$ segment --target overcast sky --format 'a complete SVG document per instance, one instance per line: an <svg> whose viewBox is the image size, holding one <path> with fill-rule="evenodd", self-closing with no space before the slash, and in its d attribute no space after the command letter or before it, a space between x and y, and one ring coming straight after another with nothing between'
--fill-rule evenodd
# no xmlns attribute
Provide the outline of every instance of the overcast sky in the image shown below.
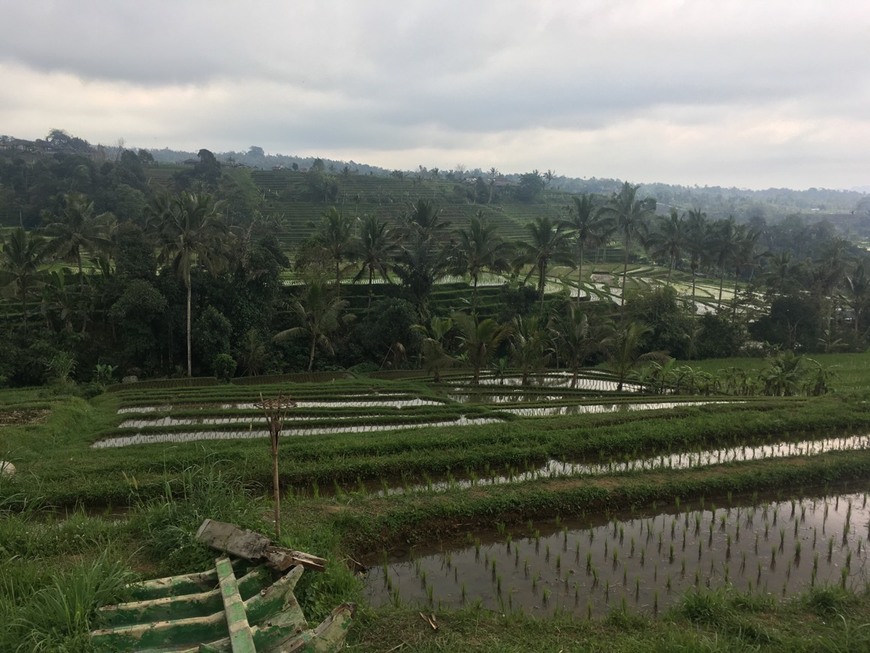
<svg viewBox="0 0 870 653"><path fill-rule="evenodd" d="M344 0L225 1L221 0L0 0L0 133L30 139L45 137L55 127L95 143L192 150L243 151L254 144L274 153L352 160L395 169L475 167L511 172L551 169L571 177L614 177L631 181L747 187L844 188L870 185L870 4L865 0L532 0Z"/></svg>

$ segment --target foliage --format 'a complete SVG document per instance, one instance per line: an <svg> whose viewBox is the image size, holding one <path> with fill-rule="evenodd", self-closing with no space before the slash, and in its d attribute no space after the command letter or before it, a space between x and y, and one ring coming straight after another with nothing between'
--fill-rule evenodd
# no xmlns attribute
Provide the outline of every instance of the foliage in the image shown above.
<svg viewBox="0 0 870 653"><path fill-rule="evenodd" d="M232 356L226 353L223 353L216 355L212 363L212 368L216 377L223 382L229 382L235 374L237 364L235 360Z"/></svg>
<svg viewBox="0 0 870 653"><path fill-rule="evenodd" d="M232 326L229 320L213 306L207 306L197 318L193 325L193 336L194 349L198 360L202 364L196 368L212 372L220 376L212 365L222 353L227 355L231 348L230 337L231 339Z"/></svg>
<svg viewBox="0 0 870 653"><path fill-rule="evenodd" d="M647 328L637 346L644 351L663 351L675 358L684 359L689 358L693 353L694 339L693 335L694 325L691 315L678 300L675 290L669 287L660 287L648 292L629 294L625 303L625 313L628 319L645 324Z"/></svg>

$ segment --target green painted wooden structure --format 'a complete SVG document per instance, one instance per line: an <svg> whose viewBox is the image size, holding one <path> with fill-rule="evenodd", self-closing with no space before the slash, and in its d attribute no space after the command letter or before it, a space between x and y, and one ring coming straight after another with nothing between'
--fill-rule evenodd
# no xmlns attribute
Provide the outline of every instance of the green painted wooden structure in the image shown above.
<svg viewBox="0 0 870 653"><path fill-rule="evenodd" d="M293 591L303 572L302 565L293 566L287 574L272 583L273 572L263 565L246 570L241 560L233 564L228 557L218 558L213 571L159 579L134 584L130 588L133 601L101 608L100 615L107 626L90 634L96 650L118 652L251 653L332 652L341 648L354 611L354 604L342 604L316 629L310 629Z"/></svg>

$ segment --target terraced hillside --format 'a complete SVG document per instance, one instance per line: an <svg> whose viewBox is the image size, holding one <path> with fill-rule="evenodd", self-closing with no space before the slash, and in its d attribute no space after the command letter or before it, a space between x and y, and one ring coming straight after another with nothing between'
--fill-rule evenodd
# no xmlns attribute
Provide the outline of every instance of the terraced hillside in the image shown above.
<svg viewBox="0 0 870 653"><path fill-rule="evenodd" d="M523 204L515 202L484 204L474 203L469 197L471 183L440 180L352 175L339 175L333 178L335 185L334 199L314 197L307 180L307 173L289 170L253 171L251 175L263 198L265 213L279 217L287 224L290 232L287 238L287 245L298 244L310 233L310 224L317 221L328 207L333 206L355 215L374 214L385 219L396 219L407 211L409 205L419 199L431 199L441 208L443 217L455 228L461 228L481 209L499 226L500 234L507 239L521 239L525 234L525 225L536 217L546 215L555 218L564 217L564 208L569 201L567 193L550 193L545 204Z"/></svg>

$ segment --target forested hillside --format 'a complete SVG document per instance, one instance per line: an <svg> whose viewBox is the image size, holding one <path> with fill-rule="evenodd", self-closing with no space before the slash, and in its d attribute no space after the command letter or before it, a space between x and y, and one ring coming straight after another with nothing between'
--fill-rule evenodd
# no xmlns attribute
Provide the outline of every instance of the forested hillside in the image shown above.
<svg viewBox="0 0 870 653"><path fill-rule="evenodd" d="M425 169L386 172L357 164L301 159L275 165L258 149L218 157L206 148L178 163L159 162L160 152L99 147L54 129L44 141L0 140L0 222L3 226L0 316L10 344L0 358L0 382L16 385L40 384L55 378L106 382L128 376L257 374L335 368L425 368L513 366L529 370L555 365L606 364L629 369L645 351L684 359L786 348L805 352L865 349L869 292L862 246L870 220L865 196L841 191L744 191L630 184L616 180L569 180L550 171L505 175L497 171Z"/></svg>

